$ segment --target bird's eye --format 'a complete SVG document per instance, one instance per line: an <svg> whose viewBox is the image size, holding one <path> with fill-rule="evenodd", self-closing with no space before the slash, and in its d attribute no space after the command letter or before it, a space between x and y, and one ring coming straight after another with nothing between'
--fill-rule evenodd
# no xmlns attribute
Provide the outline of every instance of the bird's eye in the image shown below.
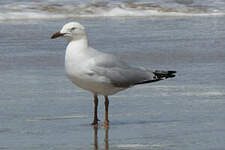
<svg viewBox="0 0 225 150"><path fill-rule="evenodd" d="M72 27L71 30L72 31L76 29L76 27Z"/></svg>

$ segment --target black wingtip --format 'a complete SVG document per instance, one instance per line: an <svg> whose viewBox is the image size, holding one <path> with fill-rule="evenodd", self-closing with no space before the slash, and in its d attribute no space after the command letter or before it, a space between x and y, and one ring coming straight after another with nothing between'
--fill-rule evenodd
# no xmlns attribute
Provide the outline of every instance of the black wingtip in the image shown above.
<svg viewBox="0 0 225 150"><path fill-rule="evenodd" d="M156 70L154 73L157 77L158 78L160 79L171 78L175 77L176 75L175 76L176 71L170 71L172 70L168 71L164 71Z"/></svg>
<svg viewBox="0 0 225 150"><path fill-rule="evenodd" d="M175 71L168 71L168 73L169 73L173 74L177 72Z"/></svg>
<svg viewBox="0 0 225 150"><path fill-rule="evenodd" d="M176 71L168 71L168 76L171 77L171 78L177 76L175 75Z"/></svg>
<svg viewBox="0 0 225 150"><path fill-rule="evenodd" d="M169 78L172 78L176 76L176 74L175 76L176 71L165 71L157 70L153 72L155 76L155 79L151 80L148 80L136 83L135 85L149 83L155 82Z"/></svg>

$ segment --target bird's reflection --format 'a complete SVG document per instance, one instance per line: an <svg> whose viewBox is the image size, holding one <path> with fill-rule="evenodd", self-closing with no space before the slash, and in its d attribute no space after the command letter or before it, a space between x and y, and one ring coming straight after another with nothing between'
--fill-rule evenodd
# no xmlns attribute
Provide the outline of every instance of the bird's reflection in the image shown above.
<svg viewBox="0 0 225 150"><path fill-rule="evenodd" d="M98 143L98 133L99 127L97 126L95 126L93 127L94 131L94 150L99 150ZM108 150L109 149L108 136L109 128L105 128L104 131L105 131L104 142L105 150Z"/></svg>

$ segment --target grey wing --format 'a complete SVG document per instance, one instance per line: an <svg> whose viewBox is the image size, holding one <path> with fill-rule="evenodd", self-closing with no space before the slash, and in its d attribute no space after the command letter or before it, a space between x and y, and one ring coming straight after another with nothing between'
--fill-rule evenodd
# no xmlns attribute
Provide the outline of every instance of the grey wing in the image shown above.
<svg viewBox="0 0 225 150"><path fill-rule="evenodd" d="M138 68L130 66L124 62L114 56L108 55L106 53L106 55L95 58L95 67L91 68L93 69L91 70L99 76L103 76L109 80L111 84L112 84L117 87L128 87L133 86L137 84L141 84L147 82L155 81L155 74L151 71L145 70L147 69Z"/></svg>

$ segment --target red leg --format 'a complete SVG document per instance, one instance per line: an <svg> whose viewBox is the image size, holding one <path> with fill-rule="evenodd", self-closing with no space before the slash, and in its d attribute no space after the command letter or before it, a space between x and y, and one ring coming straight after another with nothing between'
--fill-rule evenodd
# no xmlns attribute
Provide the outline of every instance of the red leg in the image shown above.
<svg viewBox="0 0 225 150"><path fill-rule="evenodd" d="M107 127L108 127L109 123L108 115L108 111L109 101L108 96L105 96L105 117L104 126Z"/></svg>

